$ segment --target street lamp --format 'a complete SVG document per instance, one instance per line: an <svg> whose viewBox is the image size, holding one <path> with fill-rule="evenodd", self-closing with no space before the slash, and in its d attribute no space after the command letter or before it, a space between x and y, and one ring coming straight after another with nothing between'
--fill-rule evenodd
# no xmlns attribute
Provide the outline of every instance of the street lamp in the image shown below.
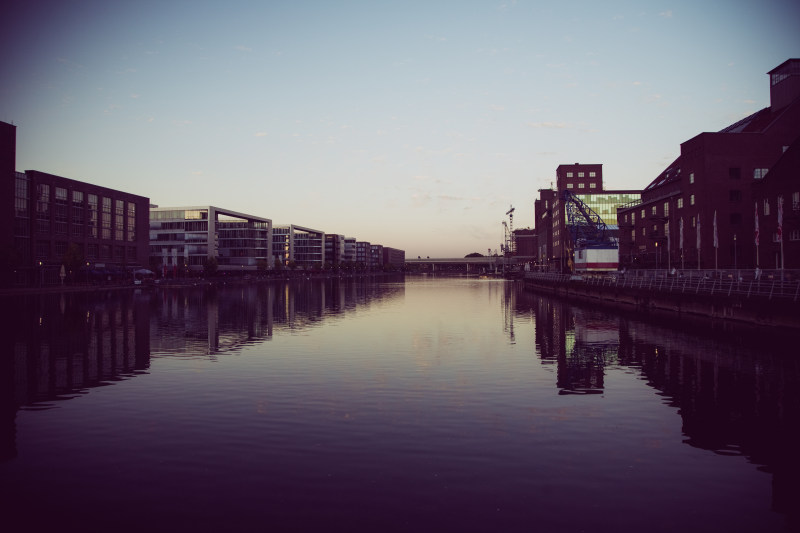
<svg viewBox="0 0 800 533"><path fill-rule="evenodd" d="M734 265L735 271L738 270L737 257L737 235L735 234L733 235L734 247ZM738 273L737 275L737 280L738 278Z"/></svg>
<svg viewBox="0 0 800 533"><path fill-rule="evenodd" d="M656 241L655 243L655 247L656 265L656 270L658 270L659 266L659 258L658 245L658 241Z"/></svg>

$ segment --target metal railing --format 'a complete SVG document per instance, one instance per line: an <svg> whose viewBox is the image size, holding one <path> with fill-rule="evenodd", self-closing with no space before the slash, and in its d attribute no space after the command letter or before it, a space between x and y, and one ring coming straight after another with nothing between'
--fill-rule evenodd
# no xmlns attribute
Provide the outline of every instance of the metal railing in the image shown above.
<svg viewBox="0 0 800 533"><path fill-rule="evenodd" d="M566 275L554 273L526 273L525 279L554 284L574 283L590 286L678 293L744 297L748 298L789 299L795 302L800 301L800 271L761 271L757 273L753 271L694 271L632 270L633 271L601 274Z"/></svg>

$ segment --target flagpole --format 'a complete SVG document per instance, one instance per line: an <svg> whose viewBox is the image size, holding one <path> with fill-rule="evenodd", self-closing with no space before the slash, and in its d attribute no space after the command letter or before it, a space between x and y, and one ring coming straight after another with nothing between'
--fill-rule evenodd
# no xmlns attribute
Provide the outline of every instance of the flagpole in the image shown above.
<svg viewBox="0 0 800 533"><path fill-rule="evenodd" d="M697 270L700 270L701 258L701 227L700 214L698 213L697 217L696 226L697 262Z"/></svg>
<svg viewBox="0 0 800 533"><path fill-rule="evenodd" d="M780 241L781 263L780 261L781 277L782 282L784 278L784 240L782 235L783 215L783 196L778 196L778 237Z"/></svg>
<svg viewBox="0 0 800 533"><path fill-rule="evenodd" d="M756 269L760 268L759 267L759 235L760 231L759 231L758 208L758 204L759 203L755 202L755 236L754 240L755 242L756 258L755 256L756 262Z"/></svg>
<svg viewBox="0 0 800 533"><path fill-rule="evenodd" d="M717 212L715 209L714 213L713 226L713 243L715 251L715 271L718 270L718 245L717 222Z"/></svg>
<svg viewBox="0 0 800 533"><path fill-rule="evenodd" d="M683 238L683 217L680 218L679 235L679 245L681 257L681 270L684 270L684 261Z"/></svg>

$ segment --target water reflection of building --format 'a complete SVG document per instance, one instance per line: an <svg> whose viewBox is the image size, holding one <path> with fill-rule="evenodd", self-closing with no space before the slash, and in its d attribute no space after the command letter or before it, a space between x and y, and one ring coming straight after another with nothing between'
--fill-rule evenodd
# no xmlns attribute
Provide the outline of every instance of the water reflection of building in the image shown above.
<svg viewBox="0 0 800 533"><path fill-rule="evenodd" d="M722 455L741 455L773 476L772 510L786 514L794 527L800 526L800 488L796 482L800 473L800 460L795 449L796 424L800 417L800 360L785 352L786 342L772 341L762 332L760 337L729 330L716 331L682 322L652 324L619 315L608 316L558 300L521 292L515 303L515 313L532 313L535 318L535 340L538 353L544 365L557 365L556 383L560 393L566 392L603 390L603 374L615 366L635 370L680 415L686 444Z"/></svg>
<svg viewBox="0 0 800 533"><path fill-rule="evenodd" d="M285 282L213 288L193 288L161 290L151 302L152 352L154 356L164 355L193 356L213 354L235 350L247 345L271 339L275 330L301 330L311 328L357 307L374 303L397 295L403 288L403 284L391 285L368 279L328 279L294 280Z"/></svg>
<svg viewBox="0 0 800 533"><path fill-rule="evenodd" d="M669 404L677 408L681 417L685 443L723 455L743 455L763 470L773 474L773 510L787 514L794 527L800 526L800 490L796 482L800 473L800 462L796 450L796 426L800 416L800 362L777 343L762 339L761 349L756 350L736 345L731 339L721 340L715 337L688 335L675 335L674 329L641 323L631 323L620 333L624 340L620 354L621 363L633 367L639 367L651 386L663 394Z"/></svg>
<svg viewBox="0 0 800 533"><path fill-rule="evenodd" d="M534 297L536 324L535 333L537 346L541 360L546 364L556 364L556 384L560 394L585 394L602 393L604 386L604 378L606 363L616 360L619 343L619 321L604 313L575 308L556 300ZM527 295L522 294L523 302Z"/></svg>
<svg viewBox="0 0 800 533"><path fill-rule="evenodd" d="M16 411L22 406L44 406L48 401L70 399L86 389L128 376L149 367L150 343L148 296L139 294L104 295L68 293L55 295L8 298L3 304L16 311L3 319L0 355L0 388L3 392L0 398L2 417L0 421L0 459L15 456L14 422Z"/></svg>

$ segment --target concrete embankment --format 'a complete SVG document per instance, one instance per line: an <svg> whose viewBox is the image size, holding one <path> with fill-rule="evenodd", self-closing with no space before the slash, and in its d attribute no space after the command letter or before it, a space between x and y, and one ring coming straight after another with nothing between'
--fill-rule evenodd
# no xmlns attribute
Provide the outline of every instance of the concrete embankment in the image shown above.
<svg viewBox="0 0 800 533"><path fill-rule="evenodd" d="M663 283L622 284L618 282L594 282L583 280L571 280L567 277L527 277L523 281L527 289L578 301L599 303L620 309L646 313L666 312L680 316L696 316L755 325L800 329L800 301L790 294L777 295L762 287L756 292L746 286L728 287L707 282L688 285L674 282L665 288Z"/></svg>

